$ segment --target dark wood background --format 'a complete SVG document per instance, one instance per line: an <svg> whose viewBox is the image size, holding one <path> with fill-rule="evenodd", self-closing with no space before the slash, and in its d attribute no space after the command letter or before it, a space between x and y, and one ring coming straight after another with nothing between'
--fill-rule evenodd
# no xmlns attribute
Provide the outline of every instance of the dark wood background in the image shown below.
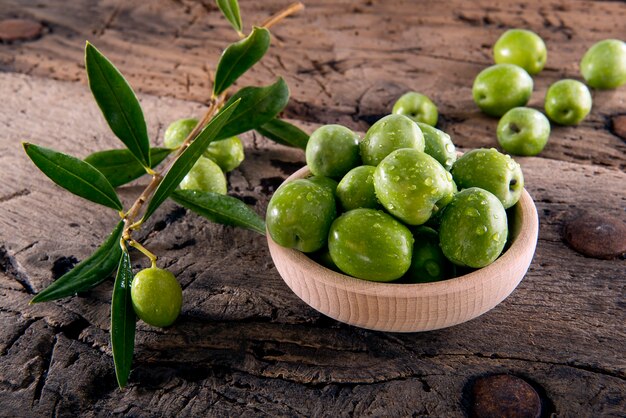
<svg viewBox="0 0 626 418"><path fill-rule="evenodd" d="M210 77L223 47L237 38L212 1L170 0L53 0L0 0L0 20L20 18L34 24L35 39L12 40L4 35L0 49L0 416L418 416L451 417L468 415L474 402L470 392L477 378L502 373L521 377L535 387L542 399L544 417L623 416L626 410L625 303L626 265L622 256L607 261L586 257L570 249L563 241L563 227L582 213L595 213L624 222L626 205L626 88L592 92L595 107L579 127L554 127L549 144L539 157L519 158L541 219L537 252L526 278L507 300L488 313L468 323L433 332L410 334L376 333L338 323L315 312L292 294L275 270L262 236L212 224L168 202L138 234L147 247L160 255L160 263L175 273L184 287L183 313L174 327L164 330L138 324L134 365L127 390L116 387L108 335L111 281L76 297L29 307L30 298L94 249L117 221L110 211L85 202L52 185L25 157L19 141L26 140L84 157L93 151L120 146L108 129L86 86L83 61L84 40L90 40L119 67L140 95L153 143L161 144L164 127L177 118L201 115L210 90ZM275 26L272 50L238 85L268 83L280 74L288 81L292 96L284 115L310 132L321 123L340 123L360 131L388 112L396 98L407 90L420 90L439 104L440 125L461 149L496 146L496 121L481 114L471 100L472 80L479 71L492 63L491 46L505 29L525 27L539 33L548 44L548 67L536 77L530 105L541 109L547 86L560 78L580 78L577 64L588 47L598 40L626 36L626 6L623 2L554 0L515 2L324 1L307 1L305 10ZM231 191L263 214L272 192L284 178L303 164L304 153L270 143L259 135L246 134L246 162L229 176ZM286 6L287 1L240 1L246 28ZM120 190L127 204L141 191L142 180Z"/></svg>

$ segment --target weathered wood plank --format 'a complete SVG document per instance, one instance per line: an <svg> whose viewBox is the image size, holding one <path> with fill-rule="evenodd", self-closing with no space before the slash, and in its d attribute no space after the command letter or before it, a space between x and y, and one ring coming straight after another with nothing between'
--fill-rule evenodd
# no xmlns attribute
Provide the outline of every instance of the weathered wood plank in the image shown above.
<svg viewBox="0 0 626 418"><path fill-rule="evenodd" d="M368 331L336 323L307 307L289 291L274 269L263 238L251 232L214 225L169 203L156 213L141 233L144 244L161 256L161 262L175 273L184 287L185 303L177 326L163 331L139 324L134 368L127 391L116 388L108 339L111 281L86 294L57 302L27 306L32 294L53 280L52 267L85 258L115 223L115 212L79 201L52 184L29 163L18 142L21 138L82 156L99 149L117 146L84 85L11 74L0 74L0 139L6 151L0 156L3 180L0 184L0 233L2 253L0 280L0 319L12 325L0 330L0 411L14 411L13 416L44 415L225 416L297 416L400 415L463 416L468 407L468 387L476 376L499 372L518 374L543 388L548 410L562 416L618 416L626 407L626 365L621 348L626 342L624 299L624 260L595 260L578 255L561 241L562 223L579 210L593 209L623 217L626 199L623 186L626 176L621 170L536 158L521 159L529 191L536 201L542 225L537 252L529 272L516 291L498 307L468 324L422 334L392 334ZM271 144L260 136L245 135L246 161L230 175L231 187L263 213L273 187L303 162L303 152ZM164 126L173 119L200 113L198 103L141 95L151 138L159 142ZM136 185L121 189L126 202L141 189Z"/></svg>
<svg viewBox="0 0 626 418"><path fill-rule="evenodd" d="M549 57L546 69L535 78L536 85L530 105L541 108L547 86L561 78L579 78L578 63L588 47L603 38L621 38L626 31L626 5L620 2L547 0L518 3L488 1L416 2L332 1L307 2L307 9L275 27L274 47L253 73L244 77L239 84L268 83L278 75L284 76L292 90L292 100L286 112L289 117L321 123L340 123L364 131L372 121L389 112L393 101L408 89L419 90L432 97L441 110L440 127L454 135L458 144L468 147L495 146L496 120L483 116L472 102L471 85L477 73L492 62L491 47L503 30L512 27L524 27L538 32L548 44ZM136 88L147 93L203 102L209 97L210 78L225 42L235 41L237 37L212 2L204 1L67 1L4 0L0 18L19 16L44 22L50 31L38 41L0 45L0 69L66 80L85 80L82 61L84 40L89 39L118 65ZM576 128L555 127L542 157L625 169L626 143L608 130L611 118L624 112L625 92L621 90L593 92L594 108L589 118ZM261 2L242 1L242 14L247 27L285 6L287 2L274 0Z"/></svg>

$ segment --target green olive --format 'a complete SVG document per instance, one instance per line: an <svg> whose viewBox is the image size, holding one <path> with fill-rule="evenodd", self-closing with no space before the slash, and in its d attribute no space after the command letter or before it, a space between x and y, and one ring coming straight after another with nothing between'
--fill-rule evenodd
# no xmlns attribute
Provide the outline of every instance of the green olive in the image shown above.
<svg viewBox="0 0 626 418"><path fill-rule="evenodd" d="M298 179L282 185L273 195L268 205L266 217L266 224L270 235L277 244L289 248L294 248L304 252L314 252L326 246L329 228L336 215L336 204L334 196L327 186L321 185L305 179Z"/></svg>
<svg viewBox="0 0 626 418"><path fill-rule="evenodd" d="M223 172L228 172L233 170L239 166L244 159L244 150L242 142L238 137L234 136L223 140L211 142L205 151L203 156L212 160L220 167ZM170 124L166 130L164 136L164 145L169 148L178 148L193 130L199 121L194 118L188 118L186 119L180 119Z"/></svg>
<svg viewBox="0 0 626 418"><path fill-rule="evenodd" d="M436 159L448 172L457 158L455 147L449 135L446 133L427 124L419 122L416 122L422 131L425 141L425 145L424 152Z"/></svg>
<svg viewBox="0 0 626 418"><path fill-rule="evenodd" d="M547 49L545 44L541 37L532 31L524 29L509 29L500 36L493 48L494 59L497 64L503 64L505 63L517 65L527 71L530 75L534 75L538 73L544 68L547 58Z"/></svg>
<svg viewBox="0 0 626 418"><path fill-rule="evenodd" d="M409 118L403 115L397 114L392 114L384 117L372 125L361 142L360 147L361 156L365 165L377 166L385 157L395 150L403 148L412 148L420 151L424 151L424 137L419 127Z"/></svg>
<svg viewBox="0 0 626 418"><path fill-rule="evenodd" d="M343 210L346 211L358 208L370 208L375 209L381 207L376 196L373 182L373 178L375 167L371 166L360 166L351 170L342 178L337 187L337 198Z"/></svg>
<svg viewBox="0 0 626 418"><path fill-rule="evenodd" d="M440 247L438 232L433 229L425 226L418 226L413 232L414 242L411 266L405 276L405 280L411 283L423 283L443 280L452 277L453 273L453 267L447 259Z"/></svg>
<svg viewBox="0 0 626 418"><path fill-rule="evenodd" d="M459 192L446 207L442 215L439 234L441 248L444 254L449 260L458 265L479 268L485 267L497 259L506 244L508 231L507 226L507 214L499 199L490 192L476 187L472 187Z"/></svg>
<svg viewBox="0 0 626 418"><path fill-rule="evenodd" d="M438 115L438 111L437 107L430 98L423 94L416 92L407 92L398 99L393 106L392 113L404 115L417 122L421 122L433 126L437 125Z"/></svg>
<svg viewBox="0 0 626 418"><path fill-rule="evenodd" d="M586 82L590 87L600 89L612 89L617 88L626 83L626 42L616 39L606 39L598 42L588 49L584 55L580 63L580 71Z"/></svg>
<svg viewBox="0 0 626 418"><path fill-rule="evenodd" d="M235 169L242 163L245 157L242 141L238 137L234 136L229 138L217 141L211 142L203 154L203 156L210 159L220 166L223 172L229 172Z"/></svg>
<svg viewBox="0 0 626 418"><path fill-rule="evenodd" d="M312 176L305 179L307 180L324 187L326 188L335 196L338 185L337 181L331 178L323 176Z"/></svg>
<svg viewBox="0 0 626 418"><path fill-rule="evenodd" d="M511 109L515 107L525 106L529 100L531 96L533 88L533 81L530 75L523 69L517 65L509 64L496 64L481 71L474 80L472 91L474 101L482 111L491 116L501 116Z"/></svg>
<svg viewBox="0 0 626 418"><path fill-rule="evenodd" d="M374 185L377 197L387 211L409 225L419 225L425 223L432 215L443 207L449 201L454 193L454 185L451 174L444 169L434 158L423 152L408 148L393 151L377 167L374 173Z"/></svg>
<svg viewBox="0 0 626 418"><path fill-rule="evenodd" d="M180 285L172 273L166 270L155 267L151 267L140 271L135 275L131 284L131 298L134 310L139 318L148 324L159 327L166 327L172 324L176 319L180 313L182 304L182 290Z"/></svg>
<svg viewBox="0 0 626 418"><path fill-rule="evenodd" d="M200 157L189 172L180 183L180 188L187 190L199 190L223 194L227 194L227 183L225 175L217 164L208 158Z"/></svg>
<svg viewBox="0 0 626 418"><path fill-rule="evenodd" d="M319 128L312 133L307 143L305 155L307 164L311 172L315 175L340 178L351 169L361 164L359 149L359 136L348 128L340 125L326 125Z"/></svg>
<svg viewBox="0 0 626 418"><path fill-rule="evenodd" d="M520 165L509 156L501 153L492 147L491 149L475 149L466 153L456 161L451 171L455 182L460 189L478 187L487 190L498 197L506 209L518 202L524 187L524 178Z"/></svg>
<svg viewBox="0 0 626 418"><path fill-rule="evenodd" d="M183 143L186 138L193 130L198 123L198 120L194 118L188 118L184 119L180 119L173 122L169 125L164 134L164 146L172 149L177 148Z"/></svg>
<svg viewBox="0 0 626 418"><path fill-rule="evenodd" d="M329 232L328 245L331 258L340 270L347 274L360 279L385 282L400 278L410 268L413 243L413 238L408 228L386 213L372 209L360 208L345 212L333 222Z"/></svg>

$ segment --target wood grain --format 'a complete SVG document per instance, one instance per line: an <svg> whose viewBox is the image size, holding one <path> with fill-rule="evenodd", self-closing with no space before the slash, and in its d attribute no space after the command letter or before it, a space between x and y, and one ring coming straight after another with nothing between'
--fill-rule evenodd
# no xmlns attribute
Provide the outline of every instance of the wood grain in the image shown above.
<svg viewBox="0 0 626 418"><path fill-rule="evenodd" d="M390 112L393 102L406 90L417 90L429 95L439 107L441 116L439 126L452 135L458 145L470 148L495 146L495 120L481 114L472 101L471 88L474 77L492 62L491 47L506 28L522 26L538 33L548 45L548 60L545 70L535 77L535 89L529 105L542 109L546 90L551 83L563 78L580 78L578 64L584 53L593 43L606 38L622 38L626 32L626 6L620 2L601 1L557 0L523 2L463 1L388 2L367 0L349 1L322 0L306 3L307 8L275 27L273 45L267 57L237 84L241 86L257 83L269 84L279 75L284 77L291 89L292 99L286 111L289 117L319 123L339 123L363 131L375 120ZM0 18L11 17L19 10L20 16L44 22L52 32L35 42L0 45L0 69L59 79L84 82L83 49L85 40L89 40L118 65L134 87L143 92L201 102L208 100L212 74L225 43L238 39L213 2L184 0L124 1L72 1L4 0ZM594 108L587 121L577 128L555 127L542 157L626 169L622 158L626 150L625 142L608 130L613 117L624 113L624 89L616 91L593 91ZM245 27L262 21L270 14L286 6L286 1L271 0L261 2L241 1Z"/></svg>
<svg viewBox="0 0 626 418"><path fill-rule="evenodd" d="M284 284L272 262L263 236L213 224L168 202L157 212L138 236L180 280L184 288L184 312L174 328L159 330L140 324L130 388L122 392L116 388L109 344L110 280L91 292L57 302L28 306L30 298L71 265L87 257L114 225L115 213L81 201L53 186L28 162L18 142L26 140L83 156L97 150L122 146L110 133L84 83L81 49L88 38L112 59L140 92L151 138L160 145L165 126L174 119L200 115L209 89L208 80L224 40L237 38L210 1L65 1L3 0L0 18L23 18L42 22L47 29L38 41L0 44L0 357L0 415L17 417L46 416L410 416L463 417L468 411L467 387L478 377L498 373L516 374L540 389L545 416L622 416L626 408L625 311L626 267L624 259L598 260L580 255L562 243L562 225L585 210L624 219L626 207L626 144L612 132L613 119L624 113L625 89L593 92L594 108L589 119L576 128L555 127L548 145L540 157L520 158L528 189L538 208L540 228L536 254L525 278L508 298L489 312L467 323L431 332L400 334L364 330L336 322L308 307ZM361 131L390 108L394 99L410 87L428 93L441 108L441 125L461 148L495 145L495 120L482 116L472 105L469 93L472 79L490 60L490 47L505 27L524 26L539 32L549 47L548 69L537 77L531 104L539 107L548 84L564 76L578 78L577 62L589 45L606 37L624 37L626 5L611 1L445 2L321 1L307 2L307 9L276 27L272 51L240 85L271 81L278 74L286 76L293 95L286 114L310 132L320 123L338 121ZM233 194L242 197L262 215L273 189L304 163L304 153L272 144L256 134L245 135L246 161L228 177ZM285 4L273 0L261 2L241 1L245 26L261 20ZM142 179L120 191L127 204L140 190ZM136 269L144 260L133 254Z"/></svg>
<svg viewBox="0 0 626 418"><path fill-rule="evenodd" d="M621 216L626 203L623 187L626 176L622 171L538 158L519 158L541 219L536 255L524 280L502 304L471 322L443 330L414 334L396 334L362 330L332 321L303 304L282 281L271 261L264 238L250 232L214 225L169 203L155 214L139 239L161 256L161 263L175 273L184 287L185 303L176 327L163 331L140 324L130 388L120 392L115 385L108 336L111 281L78 297L29 307L31 295L52 281L54 266L87 257L116 221L106 209L84 204L50 183L31 166L18 145L21 138L82 156L98 149L118 146L83 85L0 73L2 143L9 145L0 157L3 166L0 188L0 228L2 240L0 284L0 313L3 321L0 360L0 406L18 416L44 414L100 416L115 413L140 416L201 415L348 416L369 414L463 416L466 409L465 386L477 376L499 372L514 373L541 385L555 412L562 416L618 414L626 404L626 366L620 349L625 343L623 293L626 282L623 260L601 261L580 256L561 242L561 226L575 211L593 209ZM249 199L262 214L273 189L304 162L303 152L274 145L257 136L244 137L247 160L228 177L234 194ZM146 112L150 136L160 143L164 125L174 118L198 114L199 104L145 95L140 98ZM125 201L140 190L132 185L121 190Z"/></svg>

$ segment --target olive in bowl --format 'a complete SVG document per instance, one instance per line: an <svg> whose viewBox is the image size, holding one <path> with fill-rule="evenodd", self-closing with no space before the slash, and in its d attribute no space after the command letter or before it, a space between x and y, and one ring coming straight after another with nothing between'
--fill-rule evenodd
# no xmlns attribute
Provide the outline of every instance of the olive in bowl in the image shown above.
<svg viewBox="0 0 626 418"><path fill-rule="evenodd" d="M397 332L415 332L445 328L471 320L495 307L513 291L525 275L534 254L538 233L538 216L533 200L524 189L518 203L509 209L508 238L508 247L492 264L464 275L447 280L424 283L383 283L358 279L326 268L298 250L284 247L276 243L268 233L267 238L270 254L279 273L285 282L300 299L323 314L342 322L368 329ZM310 177L311 173L306 166L287 178L286 183Z"/></svg>

